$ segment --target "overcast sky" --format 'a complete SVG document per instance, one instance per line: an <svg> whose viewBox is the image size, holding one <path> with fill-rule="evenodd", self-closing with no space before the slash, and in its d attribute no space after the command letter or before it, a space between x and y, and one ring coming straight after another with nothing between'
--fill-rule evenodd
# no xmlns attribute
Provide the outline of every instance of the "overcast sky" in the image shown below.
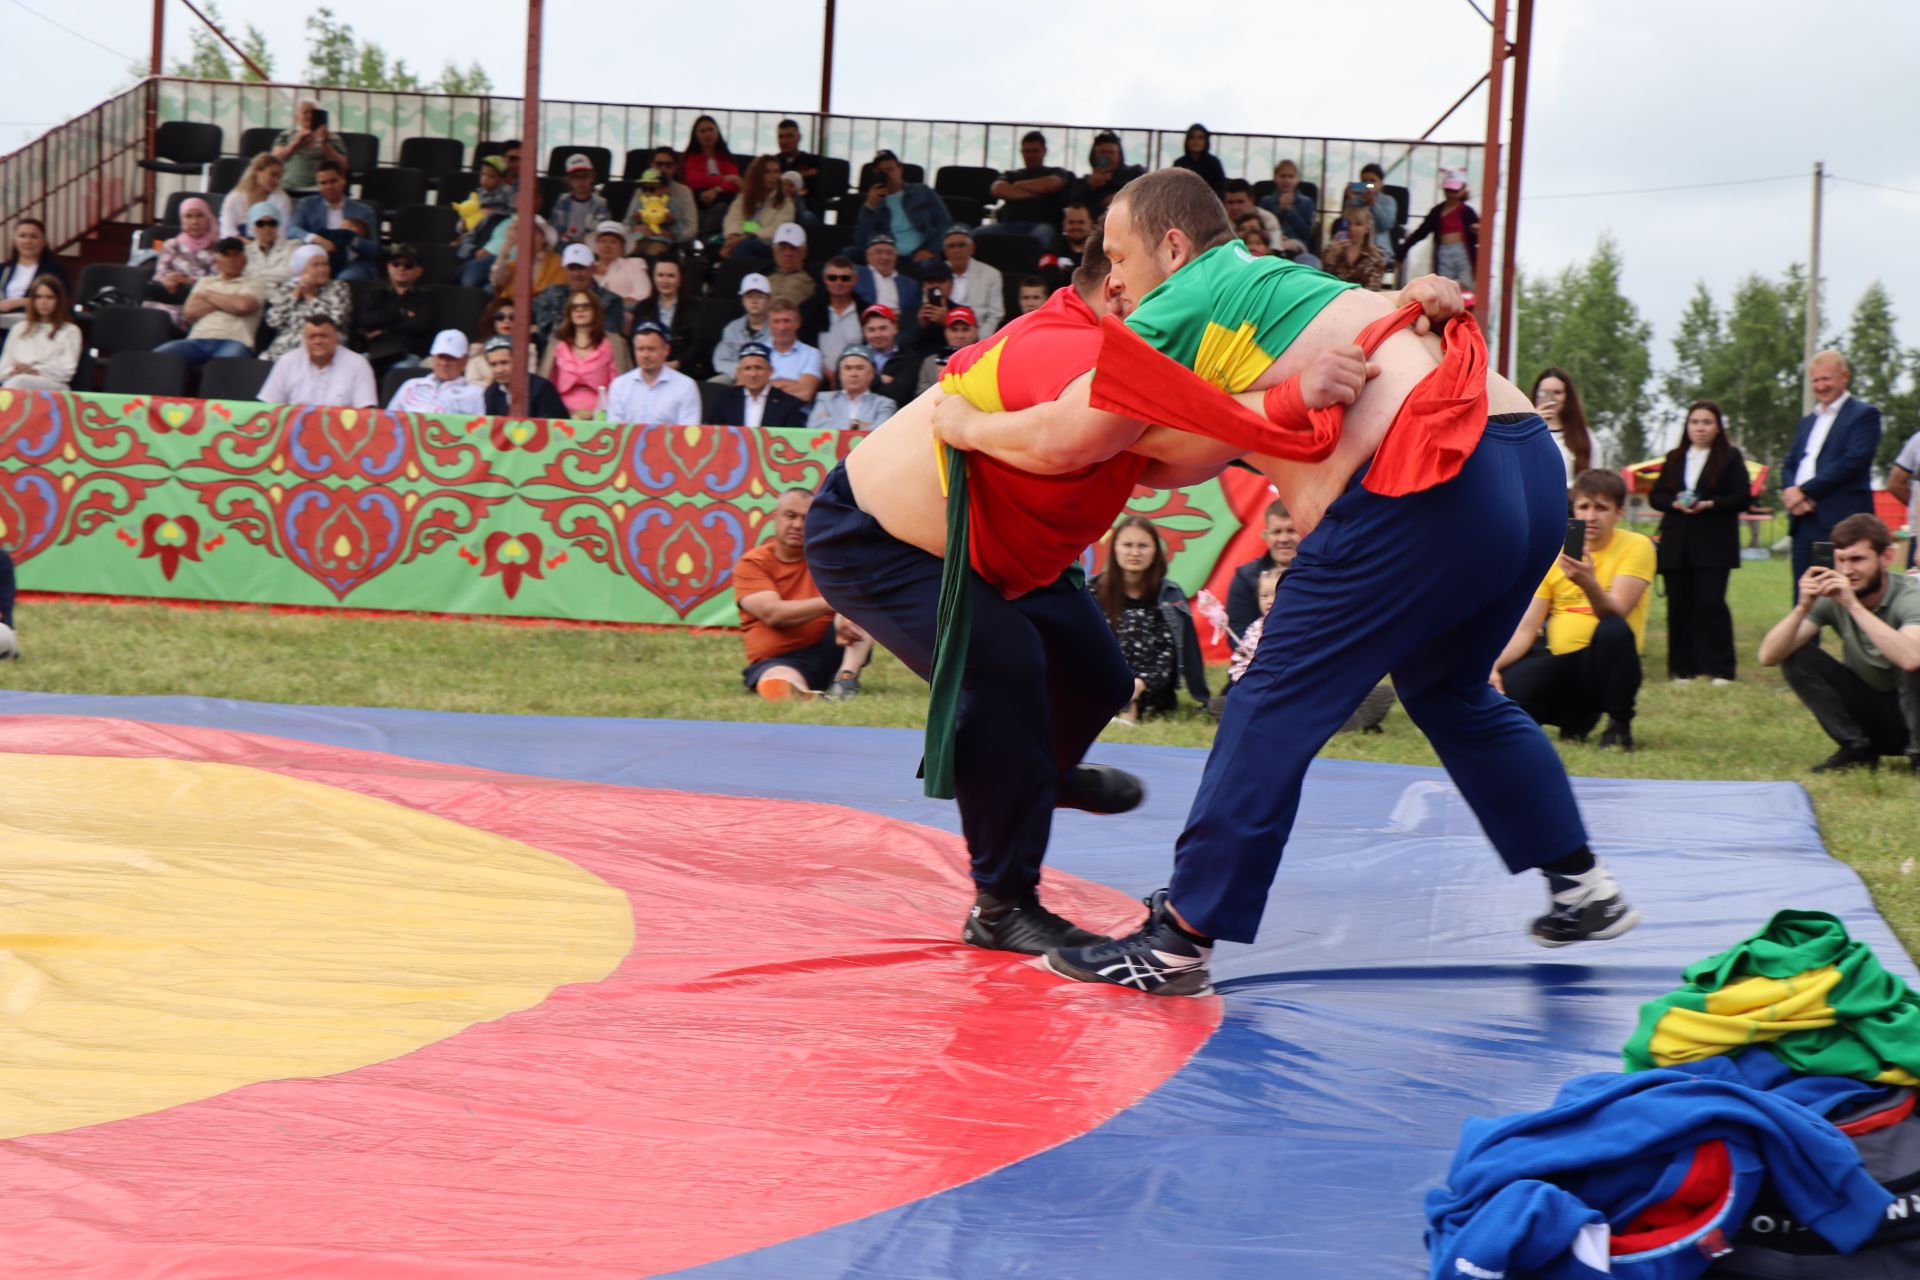
<svg viewBox="0 0 1920 1280"><path fill-rule="evenodd" d="M1811 164L1824 159L1831 174L1905 189L1907 194L1834 181L1827 189L1824 260L1828 314L1843 318L1876 276L1892 291L1905 342L1920 346L1920 91L1915 84L1920 5L1904 0L1539 0L1519 251L1526 270L1557 271L1611 232L1625 256L1627 290L1656 328L1655 365L1671 361L1670 334L1696 279L1723 297L1749 271L1773 275L1808 255ZM1029 0L977 0L948 11L876 0L840 0L835 108L850 114L1044 120L1177 129L1198 118L1219 131L1404 138L1421 133L1486 67L1489 30L1465 0L1166 5L1150 0L1035 5ZM821 5L738 0L724 6L615 4L604 0L549 0L545 78L549 98L803 109L817 105ZM0 32L32 57L12 58L0 142L8 150L127 82L127 62L148 50L151 6L146 0L0 0ZM470 0L450 8L366 0L333 0L331 8L360 33L430 74L448 59L485 64L500 92L518 93L522 80L524 9L509 0ZM235 29L252 20L268 34L286 80L305 67L304 7L263 0L224 0L220 8ZM1477 94L1436 136L1472 140L1485 132L1485 99ZM1572 199L1550 197L1784 176L1788 181ZM168 57L185 52L190 13L169 0ZM1369 14L1376 53L1358 62L1360 14ZM930 14L918 40L910 14ZM79 32L56 30L29 8Z"/></svg>

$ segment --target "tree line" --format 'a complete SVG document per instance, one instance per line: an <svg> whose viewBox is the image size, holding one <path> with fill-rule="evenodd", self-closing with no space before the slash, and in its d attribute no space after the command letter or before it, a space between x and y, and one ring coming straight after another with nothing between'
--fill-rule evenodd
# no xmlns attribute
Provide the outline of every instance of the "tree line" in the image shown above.
<svg viewBox="0 0 1920 1280"><path fill-rule="evenodd" d="M329 9L322 6L307 16L308 47L304 83L337 87L460 94L486 94L493 88L489 75L476 60L463 69L449 60L435 79L425 81L401 58L392 58L378 42L363 41ZM196 22L190 28L190 53L167 67L169 75L216 80L258 81L272 79L278 59L258 27L249 22L234 42L265 75L257 75L205 26ZM204 5L210 21L231 34L216 4ZM134 76L145 76L145 67L134 67Z"/></svg>
<svg viewBox="0 0 1920 1280"><path fill-rule="evenodd" d="M1671 449L1681 408L1697 399L1720 403L1732 434L1748 457L1770 464L1769 487L1777 487L1779 464L1789 448L1801 414L1807 291L1806 269L1793 263L1775 280L1753 273L1738 283L1724 304L1698 282L1672 340L1673 362L1655 377L1651 351L1651 328L1621 290L1622 259L1615 241L1603 236L1593 256L1550 277L1520 276L1515 369L1524 380L1548 365L1566 368L1576 379L1591 425L1608 441L1611 465L1630 464ZM1920 349L1900 347L1892 299L1877 280L1859 298L1844 331L1822 335L1821 344L1843 350L1853 371L1851 393L1881 408L1885 425L1879 460L1882 469L1920 425Z"/></svg>

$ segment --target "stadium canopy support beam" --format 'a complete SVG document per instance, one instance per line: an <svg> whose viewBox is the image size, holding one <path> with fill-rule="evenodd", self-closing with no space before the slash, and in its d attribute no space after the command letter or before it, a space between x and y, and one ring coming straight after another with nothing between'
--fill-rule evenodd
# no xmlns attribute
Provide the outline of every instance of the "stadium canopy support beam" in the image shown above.
<svg viewBox="0 0 1920 1280"><path fill-rule="evenodd" d="M543 13L543 0L528 0L525 80L520 137L522 164L516 207L515 261L513 271L512 364L509 412L516 417L525 417L528 411L533 299L531 295L538 234L541 88L540 80Z"/></svg>
<svg viewBox="0 0 1920 1280"><path fill-rule="evenodd" d="M145 101L145 155L150 158L156 156L160 78L164 69L165 0L154 0L151 39L150 70ZM159 211L155 208L156 190L156 172L150 169L142 169L143 197L149 223L157 223Z"/></svg>
<svg viewBox="0 0 1920 1280"><path fill-rule="evenodd" d="M1510 49L1506 37L1508 0L1493 0L1491 24L1491 51L1489 65L1487 119L1483 158L1483 184L1480 222L1490 233L1497 223L1501 166L1501 117L1505 79L1505 61ZM1490 234L1484 238L1475 262L1475 307L1485 329L1490 314L1493 253ZM1496 354L1504 361L1505 351Z"/></svg>
<svg viewBox="0 0 1920 1280"><path fill-rule="evenodd" d="M1528 81L1534 0L1517 0L1518 17L1516 38L1512 47L1513 69L1511 120L1507 152L1507 180L1506 205L1502 235L1502 287L1496 367L1501 376L1511 377L1514 369L1513 354L1514 318L1518 301L1516 253L1524 138L1528 99Z"/></svg>

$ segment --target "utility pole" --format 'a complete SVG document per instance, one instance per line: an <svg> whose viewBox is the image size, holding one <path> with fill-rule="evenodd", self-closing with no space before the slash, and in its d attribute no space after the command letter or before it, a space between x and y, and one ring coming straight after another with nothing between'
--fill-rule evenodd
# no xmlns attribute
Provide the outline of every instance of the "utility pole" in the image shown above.
<svg viewBox="0 0 1920 1280"><path fill-rule="evenodd" d="M1501 131L1506 62L1511 50L1506 37L1508 14L1508 0L1493 0L1491 23L1492 28L1488 83L1488 106L1483 171L1481 222L1488 232L1477 256L1475 275L1475 311L1483 330L1494 327L1493 286L1494 230L1498 225L1499 188L1501 179Z"/></svg>
<svg viewBox="0 0 1920 1280"><path fill-rule="evenodd" d="M532 287L537 238L543 236L537 225L539 201L542 34L544 0L527 0L527 42L520 137L522 162L516 205L513 280L514 314L511 331L513 361L509 385L509 412L521 418L528 413L531 360Z"/></svg>
<svg viewBox="0 0 1920 1280"><path fill-rule="evenodd" d="M1818 348L1820 324L1820 294L1822 201L1824 164L1816 160L1813 171L1813 182L1810 261L1807 288L1803 370L1803 414L1813 413L1815 400L1807 367Z"/></svg>

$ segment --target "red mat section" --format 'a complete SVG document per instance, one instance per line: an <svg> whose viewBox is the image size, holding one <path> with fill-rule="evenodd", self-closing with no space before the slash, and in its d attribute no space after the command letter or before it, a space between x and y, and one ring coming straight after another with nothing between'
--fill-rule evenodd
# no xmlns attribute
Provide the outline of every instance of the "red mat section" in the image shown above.
<svg viewBox="0 0 1920 1280"><path fill-rule="evenodd" d="M1147 1094L1187 1061L1219 1021L1217 1000L1161 1001L1049 979L1018 958L980 952L953 941L971 891L956 838L846 808L544 780L236 733L111 720L29 716L0 721L0 752L203 760L245 765L361 793L503 835L569 859L624 891L635 906L636 947L606 981L561 988L546 1002L388 1062L324 1079L274 1081L138 1118L0 1143L0 1229L7 1277L212 1280L230 1277L630 1277L658 1274L790 1239L930 1195L1087 1132ZM1132 927L1140 907L1114 890L1052 875L1049 903L1097 928Z"/></svg>

